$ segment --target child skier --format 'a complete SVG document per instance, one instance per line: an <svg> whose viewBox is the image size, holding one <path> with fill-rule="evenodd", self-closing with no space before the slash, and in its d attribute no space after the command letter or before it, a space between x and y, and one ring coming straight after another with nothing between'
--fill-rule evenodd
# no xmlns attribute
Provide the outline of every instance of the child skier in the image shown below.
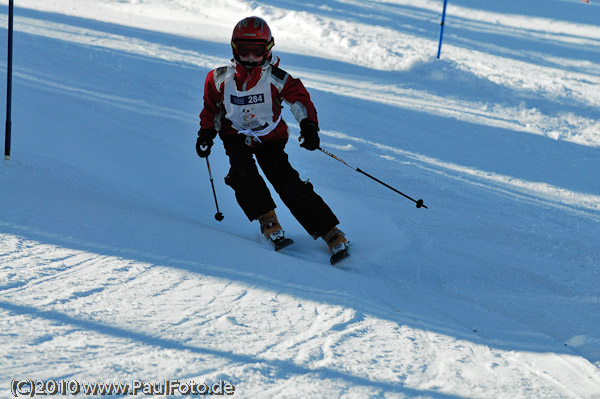
<svg viewBox="0 0 600 399"><path fill-rule="evenodd" d="M248 17L239 22L234 29L231 42L234 57L230 65L214 69L206 77L204 93L204 107L200 114L200 128L196 145L197 154L201 157L208 157L215 138L218 132L230 161L230 170L225 179L226 184L233 188L238 203L250 221L259 220L261 233L278 249L293 241L286 239L275 212L275 204L267 187L256 166L254 156L264 174L296 219L314 239L321 237L327 244L332 253L332 260L348 255L348 240L338 227L339 221L321 197L316 194L311 183L301 180L298 173L290 164L284 148L289 136L289 130L281 114L282 100L288 104L293 115L300 125L300 146L311 151L318 149L320 144L317 113L308 93L300 80L294 78L278 67L279 59L271 53L274 43L269 26L262 18Z"/></svg>

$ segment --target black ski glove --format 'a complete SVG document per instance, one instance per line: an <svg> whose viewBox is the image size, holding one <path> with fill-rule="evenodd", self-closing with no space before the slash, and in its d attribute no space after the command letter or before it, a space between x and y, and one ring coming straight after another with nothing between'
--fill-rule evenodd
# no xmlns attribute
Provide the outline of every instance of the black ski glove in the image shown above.
<svg viewBox="0 0 600 399"><path fill-rule="evenodd" d="M205 158L209 156L213 143L213 139L216 137L217 133L214 129L200 129L198 133L198 138L196 144L196 149L197 153L201 158Z"/></svg>
<svg viewBox="0 0 600 399"><path fill-rule="evenodd" d="M306 118L300 122L300 135L299 140L300 142L300 146L310 151L313 151L319 148L320 144L320 139L318 134L319 128L317 123Z"/></svg>

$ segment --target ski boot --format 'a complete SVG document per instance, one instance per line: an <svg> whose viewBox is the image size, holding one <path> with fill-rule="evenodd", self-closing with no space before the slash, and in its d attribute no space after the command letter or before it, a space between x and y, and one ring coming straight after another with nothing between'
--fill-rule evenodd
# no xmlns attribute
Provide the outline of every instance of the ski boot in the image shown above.
<svg viewBox="0 0 600 399"><path fill-rule="evenodd" d="M332 254L330 261L332 265L349 256L349 242L346 238L343 232L339 230L337 226L335 226L322 236L321 237L327 244Z"/></svg>
<svg viewBox="0 0 600 399"><path fill-rule="evenodd" d="M284 237L284 231L279 223L276 215L274 210L272 210L267 213L259 217L258 220L260 224L260 229L265 238L272 243L276 251L286 247L292 244L293 240Z"/></svg>

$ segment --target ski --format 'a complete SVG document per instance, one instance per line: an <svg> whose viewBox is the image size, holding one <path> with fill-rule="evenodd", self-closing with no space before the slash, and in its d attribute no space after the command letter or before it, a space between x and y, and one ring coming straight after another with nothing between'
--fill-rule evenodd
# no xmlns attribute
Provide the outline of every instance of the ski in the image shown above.
<svg viewBox="0 0 600 399"><path fill-rule="evenodd" d="M348 247L345 248L337 252L330 257L330 261L331 265L335 265L342 260L350 256L349 252Z"/></svg>
<svg viewBox="0 0 600 399"><path fill-rule="evenodd" d="M278 251L289 246L295 242L291 239L287 238L281 238L274 240L270 240L274 247L275 251Z"/></svg>
<svg viewBox="0 0 600 399"><path fill-rule="evenodd" d="M292 239L284 237L282 229L277 232L272 234L268 240L274 247L275 251L279 251L295 243ZM342 260L350 256L349 251L349 245L342 243L334 247L334 252L330 259L330 264L335 265Z"/></svg>

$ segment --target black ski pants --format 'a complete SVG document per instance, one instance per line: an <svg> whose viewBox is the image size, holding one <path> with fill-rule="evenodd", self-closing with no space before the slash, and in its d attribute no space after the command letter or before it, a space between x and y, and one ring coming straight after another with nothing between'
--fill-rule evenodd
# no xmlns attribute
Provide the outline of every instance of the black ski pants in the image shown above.
<svg viewBox="0 0 600 399"><path fill-rule="evenodd" d="M238 203L251 222L276 207L269 190L265 182L258 171L254 157L265 176L279 195L292 214L311 236L315 239L324 234L331 228L340 223L329 207L320 196L316 194L311 183L301 180L297 171L292 167L284 150L287 139L260 143L254 142L252 147L246 144L246 136L240 135L222 136L226 153L230 162L230 170L225 179L226 184L233 188Z"/></svg>

